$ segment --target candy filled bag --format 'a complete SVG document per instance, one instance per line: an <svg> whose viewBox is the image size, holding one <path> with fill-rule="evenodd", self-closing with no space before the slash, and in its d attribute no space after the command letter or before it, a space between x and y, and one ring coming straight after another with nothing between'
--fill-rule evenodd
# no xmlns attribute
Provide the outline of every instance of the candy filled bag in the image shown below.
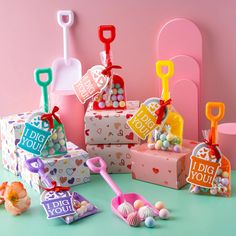
<svg viewBox="0 0 236 236"><path fill-rule="evenodd" d="M211 128L209 132L204 132L204 141L196 146L193 151L191 157L191 163L188 178L187 176L187 181L191 184L190 189L191 192L197 194L213 195L220 196L230 196L231 190L230 178L231 174L231 169L229 160L222 154L219 146L216 142L216 138L217 128L218 121L222 119L224 115L225 107L223 103L217 102L208 102L206 105L206 116L211 122ZM218 114L213 116L212 109L218 109Z"/></svg>

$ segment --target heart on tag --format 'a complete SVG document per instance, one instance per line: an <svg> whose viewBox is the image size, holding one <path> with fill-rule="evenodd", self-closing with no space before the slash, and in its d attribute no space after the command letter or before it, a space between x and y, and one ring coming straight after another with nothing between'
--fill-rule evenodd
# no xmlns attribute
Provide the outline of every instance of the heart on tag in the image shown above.
<svg viewBox="0 0 236 236"><path fill-rule="evenodd" d="M88 70L86 74L83 76L81 80L80 80L73 86L74 88L75 93L80 102L83 104L90 98L99 93L106 87L109 81L109 78L106 76L102 74L102 72L105 68L104 66L98 65L96 66L94 66Z"/></svg>
<svg viewBox="0 0 236 236"><path fill-rule="evenodd" d="M159 172L159 169L157 168L152 168L152 171L156 174L160 173Z"/></svg>

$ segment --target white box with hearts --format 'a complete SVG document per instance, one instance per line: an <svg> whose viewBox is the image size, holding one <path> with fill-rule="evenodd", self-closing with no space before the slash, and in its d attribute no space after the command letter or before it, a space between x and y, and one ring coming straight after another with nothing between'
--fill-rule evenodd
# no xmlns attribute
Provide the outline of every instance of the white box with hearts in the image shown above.
<svg viewBox="0 0 236 236"><path fill-rule="evenodd" d="M86 164L86 160L88 159L88 153L71 142L67 142L67 146L68 152L66 155L58 157L46 158L42 158L45 166L45 172L51 179L56 181L58 185L63 186L72 186L88 182L90 179L90 172ZM25 160L32 158L32 154L27 153L23 150L19 150L19 160L18 164L19 172L20 177L34 189L39 192L43 190L39 187L43 185L38 174L31 173L25 166Z"/></svg>
<svg viewBox="0 0 236 236"><path fill-rule="evenodd" d="M89 103L85 116L84 121L85 119L85 144L125 144L130 143L135 144L140 142L140 140L132 131L126 123L129 118L132 117L139 107L139 101L127 101L127 110L110 110L96 111L92 109L92 103Z"/></svg>

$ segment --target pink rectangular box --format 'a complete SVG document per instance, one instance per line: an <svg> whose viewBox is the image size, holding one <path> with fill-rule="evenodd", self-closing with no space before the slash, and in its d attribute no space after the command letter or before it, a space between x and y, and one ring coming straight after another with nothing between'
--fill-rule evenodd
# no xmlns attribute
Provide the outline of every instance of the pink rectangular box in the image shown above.
<svg viewBox="0 0 236 236"><path fill-rule="evenodd" d="M130 152L131 148L135 146L135 144L100 144L96 145L87 145L86 147L88 154L89 152L89 157L99 156L103 158L107 165L107 169L108 173L130 173L131 171L131 156Z"/></svg>
<svg viewBox="0 0 236 236"><path fill-rule="evenodd" d="M190 156L194 147L196 146L197 142L188 140L183 140L183 147L181 153L170 152L157 150L151 150L147 148L147 144L137 145L130 150L131 156L131 160L132 164L131 168L132 172L132 178L172 188L179 189L187 183L186 178L188 174L190 163Z"/></svg>
<svg viewBox="0 0 236 236"><path fill-rule="evenodd" d="M94 111L92 108L92 103L89 104L85 115L85 144L113 144L134 143L139 143L139 138L134 134L126 123L129 118L133 116L134 113L138 110L139 106L139 101L127 101L127 110L114 110Z"/></svg>

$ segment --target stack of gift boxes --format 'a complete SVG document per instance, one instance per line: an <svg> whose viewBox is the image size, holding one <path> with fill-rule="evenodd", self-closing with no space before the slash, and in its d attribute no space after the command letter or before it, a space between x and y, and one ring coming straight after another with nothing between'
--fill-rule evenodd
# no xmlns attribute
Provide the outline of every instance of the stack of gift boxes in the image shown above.
<svg viewBox="0 0 236 236"><path fill-rule="evenodd" d="M1 123L2 154L2 162L4 167L14 174L21 177L24 181L31 185L34 189L40 192L40 186L42 186L41 179L39 175L31 172L25 167L25 160L32 158L34 155L18 148L17 144L19 143L25 126L25 122L32 113L30 112L23 113L9 116L2 118ZM59 185L64 186L71 186L84 183L90 181L90 173L85 163L88 158L88 153L70 142L67 142L67 151L65 155L60 155L52 157L42 157L45 167L45 172L51 179L56 181Z"/></svg>
<svg viewBox="0 0 236 236"><path fill-rule="evenodd" d="M131 156L130 152L131 148L140 142L140 139L131 131L130 127L126 123L129 118L133 116L134 113L136 113L139 107L139 101L126 101L126 109L108 110L93 110L93 102L89 103L85 116L85 139L87 152L88 152L90 157L101 156L106 161L109 173L127 173L131 172Z"/></svg>

